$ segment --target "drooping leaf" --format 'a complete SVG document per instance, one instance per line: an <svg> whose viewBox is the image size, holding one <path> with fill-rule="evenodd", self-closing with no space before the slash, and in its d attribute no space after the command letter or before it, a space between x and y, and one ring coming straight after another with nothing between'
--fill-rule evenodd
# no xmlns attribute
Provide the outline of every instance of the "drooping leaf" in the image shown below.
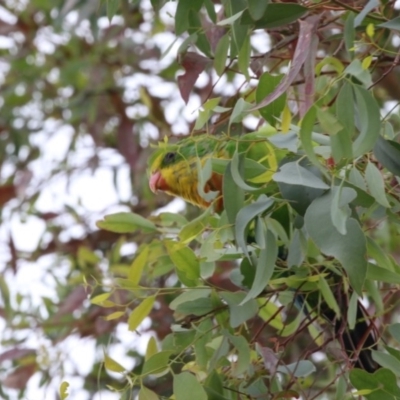
<svg viewBox="0 0 400 400"><path fill-rule="evenodd" d="M372 150L379 136L381 126L380 119L380 112L379 107L371 92L355 84L354 89L359 118L360 128L360 132L353 144L353 153L354 157L358 157Z"/></svg>
<svg viewBox="0 0 400 400"><path fill-rule="evenodd" d="M123 212L107 215L106 215L102 221L97 221L96 224L100 229L102 229L118 233L129 233L141 229L146 232L155 232L157 229L154 223L138 214L132 213Z"/></svg>
<svg viewBox="0 0 400 400"><path fill-rule="evenodd" d="M159 398L157 394L153 391L149 389L144 386L142 386L139 391L138 396L138 400L159 400Z"/></svg>
<svg viewBox="0 0 400 400"><path fill-rule="evenodd" d="M329 189L329 186L315 175L306 169L296 162L288 162L281 166L278 171L273 175L273 179L277 182L285 183L291 185L297 185L309 187L319 189Z"/></svg>
<svg viewBox="0 0 400 400"><path fill-rule="evenodd" d="M191 1L180 1L177 3L177 7L175 15L175 31L178 36L183 33L189 29L189 14L191 10L193 10L198 13L203 3L203 0L195 0Z"/></svg>
<svg viewBox="0 0 400 400"><path fill-rule="evenodd" d="M257 29L267 29L289 24L297 20L307 12L307 8L297 4L292 3L269 3L263 14L257 18L253 17L254 12L250 12L250 10L245 10L239 22L243 25L253 25ZM258 1L260 8L260 3L264 3L264 1Z"/></svg>
<svg viewBox="0 0 400 400"><path fill-rule="evenodd" d="M284 75L283 74L273 75L268 72L264 72L261 76L258 83L256 93L256 101L260 102L276 89L276 88L282 80ZM276 99L266 106L261 108L259 111L262 116L270 125L275 126L277 123L281 113L282 112L286 102L286 91L281 96Z"/></svg>
<svg viewBox="0 0 400 400"><path fill-rule="evenodd" d="M192 249L177 242L168 240L164 242L164 243L171 259L175 265L178 276L182 283L188 286L195 286L200 275L200 270L199 261Z"/></svg>
<svg viewBox="0 0 400 400"><path fill-rule="evenodd" d="M386 28L392 30L399 30L400 32L400 17L395 17L395 18L388 21L380 24L376 26Z"/></svg>
<svg viewBox="0 0 400 400"><path fill-rule="evenodd" d="M104 365L107 370L114 372L121 373L126 371L126 369L120 364L112 358L106 354L104 354Z"/></svg>
<svg viewBox="0 0 400 400"><path fill-rule="evenodd" d="M264 14L268 5L270 4L269 0L262 1L256 0L247 0L248 6L248 10L252 19L256 21L263 17Z"/></svg>
<svg viewBox="0 0 400 400"><path fill-rule="evenodd" d="M65 400L67 399L69 395L67 391L68 391L68 387L70 386L68 382L64 381L60 384L59 392L60 398L61 400Z"/></svg>
<svg viewBox="0 0 400 400"><path fill-rule="evenodd" d="M279 372L295 376L297 378L305 377L316 371L316 367L315 366L311 361L307 360L301 360L299 361L291 364L285 365L279 365L277 369Z"/></svg>
<svg viewBox="0 0 400 400"><path fill-rule="evenodd" d="M230 38L229 34L225 34L218 42L215 52L214 63L214 67L218 75L221 76L225 70L226 64L230 43Z"/></svg>
<svg viewBox="0 0 400 400"><path fill-rule="evenodd" d="M395 175L400 176L400 144L394 141L390 140L386 140L379 136L376 143L373 151L375 156L382 165Z"/></svg>
<svg viewBox="0 0 400 400"><path fill-rule="evenodd" d="M247 257L249 257L247 246L247 230L248 226L253 219L258 215L260 215L269 208L271 207L274 202L274 200L264 195L261 195L256 202L252 203L241 209L237 215L235 226L235 235L237 243Z"/></svg>
<svg viewBox="0 0 400 400"><path fill-rule="evenodd" d="M392 371L393 373L398 374L398 371L400 371L400 362L397 358L390 354L383 352L384 351L371 350L371 352L373 360L383 367L388 369Z"/></svg>
<svg viewBox="0 0 400 400"><path fill-rule="evenodd" d="M308 55L311 43L313 30L317 24L318 18L310 17L309 19L300 21L300 31L295 52L289 72L276 87L274 91L265 98L258 104L251 109L251 111L258 110L268 105L273 101L279 98L284 93L285 93L291 84L298 75ZM270 5L267 9L267 14L269 9Z"/></svg>
<svg viewBox="0 0 400 400"><path fill-rule="evenodd" d="M324 254L332 256L338 259L348 274L352 286L360 295L367 272L366 249L366 240L363 232L358 222L352 218L347 219L346 224L346 234L344 235L338 232L334 226L329 212L333 199L334 193L331 191L314 200L308 208L305 215L305 225L308 233L318 247Z"/></svg>
<svg viewBox="0 0 400 400"><path fill-rule="evenodd" d="M384 207L390 207L388 200L385 193L385 186L383 178L380 172L374 164L368 161L365 173L365 177L369 190L370 194L374 197L376 201Z"/></svg>
<svg viewBox="0 0 400 400"><path fill-rule="evenodd" d="M182 99L187 103L189 100L189 96L199 76L211 62L211 60L199 54L192 52L186 52L182 59L179 61L185 70L184 74L178 76L177 80Z"/></svg>
<svg viewBox="0 0 400 400"><path fill-rule="evenodd" d="M134 309L129 316L128 321L128 328L131 332L132 331L136 330L143 321L150 313L153 307L155 301L155 297L153 296L152 296L145 299L136 307Z"/></svg>
<svg viewBox="0 0 400 400"><path fill-rule="evenodd" d="M360 369L356 368L350 371L350 380L352 384L359 392L363 391L365 397L369 400L380 400L384 398L392 399L400 398L400 389L397 384L397 377L393 372L385 368L381 368L372 374Z"/></svg>
<svg viewBox="0 0 400 400"><path fill-rule="evenodd" d="M203 387L198 381L195 376L188 372L182 372L182 373L174 375L173 384L173 390L176 400L187 400L189 392L190 394L190 400L207 400L208 396Z"/></svg>
<svg viewBox="0 0 400 400"><path fill-rule="evenodd" d="M157 353L152 356L147 360L145 362L142 369L142 375L159 374L165 372L168 367L170 357L174 352L170 350L165 350Z"/></svg>
<svg viewBox="0 0 400 400"><path fill-rule="evenodd" d="M223 196L224 206L228 219L231 224L235 223L238 212L243 208L245 197L245 193L244 189L240 187L236 184L233 175L232 170L230 162L225 170L223 181ZM239 177L243 174L244 163L237 165Z"/></svg>
<svg viewBox="0 0 400 400"><path fill-rule="evenodd" d="M148 259L150 248L149 246L145 246L131 264L128 275L128 279L132 282L133 285L138 285L142 275L142 273Z"/></svg>
<svg viewBox="0 0 400 400"><path fill-rule="evenodd" d="M230 315L229 314L230 322L230 326L235 328L241 325L241 324L255 316L258 310L258 306L256 300L251 299L242 305L247 293L238 291L233 293L227 292L221 292L220 297L225 300L229 307Z"/></svg>
<svg viewBox="0 0 400 400"><path fill-rule="evenodd" d="M272 232L268 229L264 235L265 246L261 250L257 262L255 277L251 288L244 299L241 304L245 304L248 300L256 298L266 287L274 271L275 263L278 253L278 248L276 238Z"/></svg>

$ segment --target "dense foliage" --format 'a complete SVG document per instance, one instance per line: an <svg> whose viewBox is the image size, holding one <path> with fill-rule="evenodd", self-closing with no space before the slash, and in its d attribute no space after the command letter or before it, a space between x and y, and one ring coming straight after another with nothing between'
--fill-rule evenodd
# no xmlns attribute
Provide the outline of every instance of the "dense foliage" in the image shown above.
<svg viewBox="0 0 400 400"><path fill-rule="evenodd" d="M9 1L0 6L0 50L1 84L0 147L2 226L0 233L4 263L0 280L2 331L0 361L0 398L33 398L39 386L49 399L58 391L61 398L94 399L114 393L114 398L165 399L207 399L352 398L359 395L369 399L400 398L400 323L396 323L399 313L400 256L398 247L400 223L399 65L400 17L394 1L339 1L179 0L175 2L122 0L54 1ZM223 141L251 132L255 138L268 138L268 160L250 158L235 149L228 160L211 160L198 169L199 180L205 183L213 170L224 174L224 212L220 213L188 206L178 213L162 210L172 198L150 193L146 171L157 140L159 149L179 141L181 134L217 135ZM382 368L372 374L353 367L320 310L326 305L351 328L356 322L356 301L361 297L379 346L371 355ZM113 191L112 200L101 209L87 206L84 183L74 193L74 181L99 182L98 203ZM72 356L73 345L93 348L93 361L85 371ZM297 294L313 302L294 305Z"/></svg>

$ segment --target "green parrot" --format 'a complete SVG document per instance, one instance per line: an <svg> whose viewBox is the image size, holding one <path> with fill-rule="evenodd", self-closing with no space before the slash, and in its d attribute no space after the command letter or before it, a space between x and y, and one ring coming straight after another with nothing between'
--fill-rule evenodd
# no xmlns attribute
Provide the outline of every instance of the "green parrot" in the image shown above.
<svg viewBox="0 0 400 400"><path fill-rule="evenodd" d="M201 208L206 208L213 204L215 211L221 213L224 209L223 186L223 175L227 165L238 154L244 155L245 164L244 171L244 180L248 183L265 190L271 185L277 186L272 179L274 173L278 171L279 164L288 152L277 148L268 140L271 133L256 132L238 136L229 136L225 135L215 136L205 134L187 137L173 144L167 142L161 143L159 147L149 159L149 186L153 192L162 191L170 195L179 197ZM377 349L377 340L364 307L358 301L357 314L357 321L354 329L350 329L343 317L338 318L333 310L324 303L319 306L320 314L332 325L335 332L335 337L339 339L352 365L370 372L375 371L378 367L372 358L371 349ZM314 295L298 295L294 302L304 310L304 304L319 304ZM342 315L347 315L348 302L343 301L339 292L338 297ZM341 283L333 282L336 292ZM208 164L208 174L203 172Z"/></svg>

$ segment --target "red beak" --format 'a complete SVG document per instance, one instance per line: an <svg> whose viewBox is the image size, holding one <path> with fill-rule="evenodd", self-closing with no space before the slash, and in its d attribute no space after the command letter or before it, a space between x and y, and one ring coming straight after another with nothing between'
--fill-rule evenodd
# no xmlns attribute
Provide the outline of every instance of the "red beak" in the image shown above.
<svg viewBox="0 0 400 400"><path fill-rule="evenodd" d="M155 193L157 192L159 184L158 183L158 182L161 177L161 175L160 171L157 171L150 176L149 185L152 192Z"/></svg>
<svg viewBox="0 0 400 400"><path fill-rule="evenodd" d="M151 190L155 193L159 190L164 191L168 190L168 186L165 180L160 171L157 171L150 176L149 185Z"/></svg>

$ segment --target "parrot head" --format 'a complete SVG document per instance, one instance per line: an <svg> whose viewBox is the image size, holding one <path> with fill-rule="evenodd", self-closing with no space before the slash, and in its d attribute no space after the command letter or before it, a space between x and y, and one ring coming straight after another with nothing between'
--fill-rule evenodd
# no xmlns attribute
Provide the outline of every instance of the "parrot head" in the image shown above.
<svg viewBox="0 0 400 400"><path fill-rule="evenodd" d="M223 206L222 199L222 175L214 172L212 172L210 179L206 182L203 189L205 193L212 192L218 192L217 198L212 201L208 201L200 195L199 188L199 165L202 166L209 157L222 157L223 150L221 145L221 141L214 137L206 135L202 135L197 137L191 137L182 140L177 144L174 145L164 144L154 153L150 160L150 166L149 170L150 174L149 183L150 188L153 192L162 191L172 196L179 197L201 208L207 208L212 203L214 203L216 212L221 211Z"/></svg>

